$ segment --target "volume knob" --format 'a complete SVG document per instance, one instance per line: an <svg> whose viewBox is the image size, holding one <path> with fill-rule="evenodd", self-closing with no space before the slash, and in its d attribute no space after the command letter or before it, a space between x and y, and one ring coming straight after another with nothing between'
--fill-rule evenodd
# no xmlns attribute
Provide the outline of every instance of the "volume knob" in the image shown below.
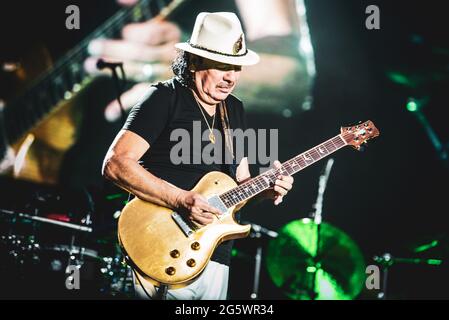
<svg viewBox="0 0 449 320"><path fill-rule="evenodd" d="M196 263L197 262L193 259L189 259L187 262L187 265L190 267L195 267Z"/></svg>
<svg viewBox="0 0 449 320"><path fill-rule="evenodd" d="M200 245L199 242L196 241L191 244L191 248L194 250L198 250L200 249Z"/></svg>
<svg viewBox="0 0 449 320"><path fill-rule="evenodd" d="M170 276L175 274L176 270L174 267L169 267L165 269L165 271L169 276L170 274Z"/></svg>
<svg viewBox="0 0 449 320"><path fill-rule="evenodd" d="M178 258L180 256L180 252L176 249L175 249L170 252L170 256L173 258Z"/></svg>

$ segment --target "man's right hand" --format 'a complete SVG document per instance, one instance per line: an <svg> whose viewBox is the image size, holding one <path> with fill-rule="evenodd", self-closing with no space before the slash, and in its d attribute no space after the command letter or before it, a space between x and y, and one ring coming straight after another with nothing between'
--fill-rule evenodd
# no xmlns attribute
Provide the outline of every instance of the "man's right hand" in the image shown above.
<svg viewBox="0 0 449 320"><path fill-rule="evenodd" d="M198 193L191 191L186 191L178 195L176 202L176 207L181 211L186 212L189 219L194 222L204 225L209 224L213 222L215 218L222 214L218 209L208 204L207 199Z"/></svg>

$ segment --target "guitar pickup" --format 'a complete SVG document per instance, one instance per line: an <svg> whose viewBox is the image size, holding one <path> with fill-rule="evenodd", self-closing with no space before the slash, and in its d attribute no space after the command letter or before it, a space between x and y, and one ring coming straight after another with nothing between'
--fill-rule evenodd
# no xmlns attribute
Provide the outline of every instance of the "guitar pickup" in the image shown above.
<svg viewBox="0 0 449 320"><path fill-rule="evenodd" d="M207 200L209 204L210 205L216 208L223 214L224 214L227 212L227 208L218 195L215 195L210 198L207 199Z"/></svg>

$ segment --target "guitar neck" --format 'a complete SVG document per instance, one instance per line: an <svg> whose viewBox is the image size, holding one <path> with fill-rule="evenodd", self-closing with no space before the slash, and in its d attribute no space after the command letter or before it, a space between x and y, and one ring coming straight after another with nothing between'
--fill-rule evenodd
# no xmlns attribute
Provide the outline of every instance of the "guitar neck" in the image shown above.
<svg viewBox="0 0 449 320"><path fill-rule="evenodd" d="M141 0L131 8L123 8L110 18L54 64L52 68L36 79L21 96L7 104L4 111L6 139L10 142L14 142L33 127L56 107L60 101L70 98L93 78L85 72L83 65L89 55L88 50L89 43L93 40L99 38L118 38L123 27L129 23L147 20L156 16L164 19L185 0L165 0L159 1Z"/></svg>
<svg viewBox="0 0 449 320"><path fill-rule="evenodd" d="M345 139L340 134L302 153L283 163L279 169L272 169L251 179L244 183L220 195L220 198L227 208L235 206L251 198L274 185L275 181L279 175L292 175L333 153L343 147L347 145Z"/></svg>

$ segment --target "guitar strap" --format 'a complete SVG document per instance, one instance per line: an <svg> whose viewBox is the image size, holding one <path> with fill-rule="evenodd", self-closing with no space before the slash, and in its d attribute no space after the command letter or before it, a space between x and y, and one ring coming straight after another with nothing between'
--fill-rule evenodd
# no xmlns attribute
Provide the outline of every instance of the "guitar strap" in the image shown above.
<svg viewBox="0 0 449 320"><path fill-rule="evenodd" d="M229 120L226 103L227 102L223 101L219 103L219 107L221 122L225 138L225 142L226 148L229 152L225 152L225 163L229 163L228 158L230 155L232 162L229 166L229 171L234 179L236 178L236 171L238 165L234 156L233 143Z"/></svg>

